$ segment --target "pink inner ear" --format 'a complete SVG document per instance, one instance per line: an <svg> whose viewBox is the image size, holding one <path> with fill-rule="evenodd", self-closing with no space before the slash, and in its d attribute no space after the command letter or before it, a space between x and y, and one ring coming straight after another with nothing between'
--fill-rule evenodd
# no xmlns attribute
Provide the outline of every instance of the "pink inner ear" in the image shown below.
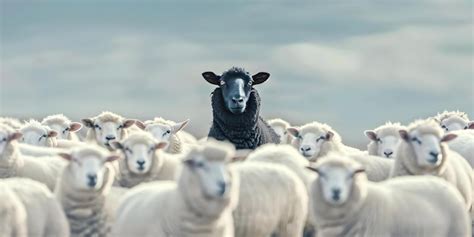
<svg viewBox="0 0 474 237"><path fill-rule="evenodd" d="M184 121L176 124L173 127L173 132L175 132L175 133L181 130L188 124L189 120L190 119L188 119Z"/></svg>
<svg viewBox="0 0 474 237"><path fill-rule="evenodd" d="M136 121L134 120L129 119L127 120L123 123L123 127L126 128L127 128L133 125L133 123L134 125Z"/></svg>
<svg viewBox="0 0 474 237"><path fill-rule="evenodd" d="M81 129L82 128L82 124L75 122L71 123L70 126L69 131L71 132L75 132Z"/></svg>
<svg viewBox="0 0 474 237"><path fill-rule="evenodd" d="M111 162L116 160L120 157L117 155L112 155L108 157L107 156L106 162Z"/></svg>
<svg viewBox="0 0 474 237"><path fill-rule="evenodd" d="M446 134L441 140L441 142L448 142L458 137L457 136L456 134Z"/></svg>
<svg viewBox="0 0 474 237"><path fill-rule="evenodd" d="M471 121L468 126L468 129L474 129L474 121Z"/></svg>
<svg viewBox="0 0 474 237"><path fill-rule="evenodd" d="M146 128L145 124L141 121L140 120L136 120L135 123L136 126L143 130Z"/></svg>
<svg viewBox="0 0 474 237"><path fill-rule="evenodd" d="M55 131L49 131L48 133L48 137L56 137L57 136L57 132Z"/></svg>
<svg viewBox="0 0 474 237"><path fill-rule="evenodd" d="M289 127L291 128L287 128L288 134L289 132L292 136L297 137L299 134L299 132L297 128Z"/></svg>

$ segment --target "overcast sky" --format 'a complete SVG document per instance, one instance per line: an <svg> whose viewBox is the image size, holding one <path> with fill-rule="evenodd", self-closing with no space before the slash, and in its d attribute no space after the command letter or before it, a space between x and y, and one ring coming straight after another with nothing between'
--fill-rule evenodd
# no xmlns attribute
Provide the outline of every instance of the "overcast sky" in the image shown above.
<svg viewBox="0 0 474 237"><path fill-rule="evenodd" d="M104 110L109 110L127 117L144 119L159 116L175 120L191 119L189 130L199 135L205 135L211 123L210 96L213 86L205 82L200 73L210 70L219 73L233 66L242 66L252 73L267 71L272 75L267 82L258 86L262 99L262 113L263 118L282 117L297 125L315 120L328 123L339 132L348 143L364 140L363 130L373 128L389 120L407 123L417 118L427 117L443 110L464 110L474 117L473 6L471 1L439 1L433 0L385 1L224 1L17 1L1 0L1 49L0 116L36 118L55 113L62 113L75 119L93 116Z"/></svg>

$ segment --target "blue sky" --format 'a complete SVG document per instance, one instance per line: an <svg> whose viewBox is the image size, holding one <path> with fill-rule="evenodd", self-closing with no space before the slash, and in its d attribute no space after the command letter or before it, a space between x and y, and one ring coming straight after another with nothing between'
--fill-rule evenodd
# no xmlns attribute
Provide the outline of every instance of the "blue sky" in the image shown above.
<svg viewBox="0 0 474 237"><path fill-rule="evenodd" d="M443 110L461 109L474 116L473 8L472 1L440 1L434 0L390 1L257 1L27 1L1 0L1 48L0 115L26 118L37 118L54 113L63 113L75 119L93 116L103 110L111 110L127 117L145 119L157 116L178 120L191 119L189 130L199 135L205 135L211 123L210 100L209 94L214 89L201 78L201 72L211 70L219 73L234 65L244 67L252 73L267 71L271 74L270 81L258 86L263 100L262 114L265 118L282 117L297 125L315 120L328 123L338 130L348 143L365 142L362 130L375 127L388 120L408 123L414 119L429 116Z"/></svg>

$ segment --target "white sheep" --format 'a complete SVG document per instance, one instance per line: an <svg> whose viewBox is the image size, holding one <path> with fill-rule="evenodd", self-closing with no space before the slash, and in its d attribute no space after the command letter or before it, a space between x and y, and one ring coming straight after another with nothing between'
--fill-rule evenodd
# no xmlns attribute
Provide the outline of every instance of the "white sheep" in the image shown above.
<svg viewBox="0 0 474 237"><path fill-rule="evenodd" d="M85 142L96 144L107 149L111 150L110 143L114 141L118 141L128 136L128 128L135 124L135 120L131 119L126 119L121 116L111 112L105 111L95 117L90 118L82 119L83 125L88 128L87 136Z"/></svg>
<svg viewBox="0 0 474 237"><path fill-rule="evenodd" d="M445 237L462 236L470 236L471 232L470 220L463 204L462 198L456 190L445 181L437 177L400 177L377 183L369 182L361 165L347 157L340 157L336 155L330 155L325 159L320 160L313 166L309 168L319 174L311 186L311 200L310 213L313 217L318 231L318 236L413 236L422 237L441 236Z"/></svg>
<svg viewBox="0 0 474 237"><path fill-rule="evenodd" d="M122 155L118 162L118 171L116 175L116 180L119 186L130 188L144 182L148 182L158 180L174 180L181 167L181 160L175 155L163 152L163 148L167 146L168 142L159 142L155 140L151 134L142 131L133 133L126 138L119 142L112 142L112 147L121 151Z"/></svg>
<svg viewBox="0 0 474 237"><path fill-rule="evenodd" d="M23 135L7 126L0 124L0 178L21 177L29 178L45 184L50 190L54 189L58 175L65 165L66 164L56 157L44 157L40 159L33 157L24 155L20 153L17 141Z"/></svg>
<svg viewBox="0 0 474 237"><path fill-rule="evenodd" d="M19 130L22 134L22 138L20 140L21 143L38 146L49 147L57 147L57 141L56 136L57 138L58 133L49 127L35 120L31 119L31 120L25 122Z"/></svg>
<svg viewBox="0 0 474 237"><path fill-rule="evenodd" d="M459 130L451 132L449 132L458 136L454 139L448 142L447 143L450 149L458 153L465 158L473 169L474 169L474 129L467 129L463 130Z"/></svg>
<svg viewBox="0 0 474 237"><path fill-rule="evenodd" d="M474 121L471 121L466 113L458 111L445 111L441 113L439 113L435 116L433 118L445 132L449 132L458 130L469 129L474 129Z"/></svg>
<svg viewBox="0 0 474 237"><path fill-rule="evenodd" d="M16 194L1 180L0 181L0 231L1 229L0 236L9 237L27 237L27 229L28 231L27 222L27 216L26 212L25 207Z"/></svg>
<svg viewBox="0 0 474 237"><path fill-rule="evenodd" d="M463 197L468 210L471 210L473 205L474 175L473 170L465 159L457 153L449 149L447 142L456 138L456 135L448 133L446 136L437 123L432 120L419 120L410 124L406 130L400 130L400 135L403 141L399 147L391 175L393 177L415 175L431 175L440 177L446 180L459 190Z"/></svg>
<svg viewBox="0 0 474 237"><path fill-rule="evenodd" d="M367 149L369 155L378 156L386 158L392 158L396 157L396 152L401 141L399 133L399 130L406 128L399 123L394 123L388 122L378 127L373 130L367 130L363 133L370 139L370 143L368 144Z"/></svg>
<svg viewBox="0 0 474 237"><path fill-rule="evenodd" d="M266 122L270 125L280 138L280 144L291 144L293 139L292 135L288 133L287 128L291 127L291 126L288 122L284 120L279 118L274 118L276 119L271 119Z"/></svg>
<svg viewBox="0 0 474 237"><path fill-rule="evenodd" d="M56 131L58 135L55 137L58 139L62 139L75 141L79 141L79 139L75 132L79 131L82 127L82 124L77 122L73 122L68 118L62 114L54 114L56 115L51 115L44 118L41 123L42 124L49 127L53 130Z"/></svg>
<svg viewBox="0 0 474 237"><path fill-rule="evenodd" d="M371 181L381 181L389 178L392 167L394 163L393 160L387 159L380 159L376 157L368 155L357 149L344 145L339 134L328 125L317 122L313 122L298 128L292 127L288 128L288 132L294 136L293 146L298 149L301 154L306 157L309 161L314 162L320 158L326 156L328 153L333 152L344 154L350 154L351 158L354 159L363 164Z"/></svg>
<svg viewBox="0 0 474 237"><path fill-rule="evenodd" d="M33 180L22 178L10 178L6 179L0 180L0 184L5 186L12 191L24 207L26 212L27 236L42 237L69 237L69 226L65 215L58 201L50 190L45 185ZM0 231L0 235L3 234L3 227ZM4 201L2 198L2 204Z"/></svg>
<svg viewBox="0 0 474 237"><path fill-rule="evenodd" d="M114 178L114 169L108 164L120 157L109 153L109 151L95 145L84 145L73 149L68 153L63 153L59 155L69 162L60 176L55 192L55 194L61 204L69 223L71 236L108 236L110 232L110 228L114 218L114 210L119 204L107 198L111 195L111 189Z"/></svg>
<svg viewBox="0 0 474 237"><path fill-rule="evenodd" d="M8 126L16 130L20 129L23 125L22 125L21 121L15 118L4 117L0 117L0 124L3 124Z"/></svg>
<svg viewBox="0 0 474 237"><path fill-rule="evenodd" d="M113 235L118 237L141 236L164 236L229 237L234 237L234 228L232 218L232 211L238 202L239 178L227 165L233 155L234 150L232 146L216 141L209 141L201 146L193 148L186 156L181 174L177 182L165 181L158 181L142 184L132 189L123 200L118 212L116 224L113 229Z"/></svg>
<svg viewBox="0 0 474 237"><path fill-rule="evenodd" d="M184 152L186 148L186 144L192 144L197 142L196 139L185 142L184 138L188 137L187 139L189 140L189 136L182 134L182 129L188 124L189 120L187 120L180 122L176 122L159 117L157 117L152 120L148 120L144 122L138 121L136 123L137 126L147 132L153 135L154 138L159 141L166 141L169 145L165 147L165 151L169 153L175 154Z"/></svg>
<svg viewBox="0 0 474 237"><path fill-rule="evenodd" d="M307 191L303 182L295 173L288 168L281 165L254 161L256 162L249 162L233 163L233 167L240 177L239 204L233 214L235 227L235 237L245 237L249 236L256 237L281 236L302 236L306 220L307 220L308 196Z"/></svg>
<svg viewBox="0 0 474 237"><path fill-rule="evenodd" d="M293 171L304 183L306 188L308 189L310 184L315 177L314 173L308 170L307 167L310 164L308 160L303 157L293 146L286 144L266 144L259 147L254 151L247 156L246 162L264 162L283 165ZM308 219L306 225L308 233L313 230L313 227Z"/></svg>

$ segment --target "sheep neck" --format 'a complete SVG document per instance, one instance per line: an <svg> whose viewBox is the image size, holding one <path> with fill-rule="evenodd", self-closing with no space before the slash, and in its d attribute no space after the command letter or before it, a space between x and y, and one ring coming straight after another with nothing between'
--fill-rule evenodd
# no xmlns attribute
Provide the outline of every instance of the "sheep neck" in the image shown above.
<svg viewBox="0 0 474 237"><path fill-rule="evenodd" d="M15 177L17 174L18 169L23 166L24 163L20 153L17 146L17 142L15 141L11 141L6 146L5 150L0 156L0 178L6 178Z"/></svg>
<svg viewBox="0 0 474 237"><path fill-rule="evenodd" d="M90 191L83 191L75 189L70 185L73 181L73 178L71 174L71 167L67 165L59 181L60 183L60 187L57 191L61 197L60 201L70 224L72 236L88 236L94 234L98 236L105 236L109 233L110 229L107 223L107 217L106 213L103 209L105 204L105 197L109 191L113 181L113 172L110 167L107 166L104 176L104 182L102 187L98 190Z"/></svg>

